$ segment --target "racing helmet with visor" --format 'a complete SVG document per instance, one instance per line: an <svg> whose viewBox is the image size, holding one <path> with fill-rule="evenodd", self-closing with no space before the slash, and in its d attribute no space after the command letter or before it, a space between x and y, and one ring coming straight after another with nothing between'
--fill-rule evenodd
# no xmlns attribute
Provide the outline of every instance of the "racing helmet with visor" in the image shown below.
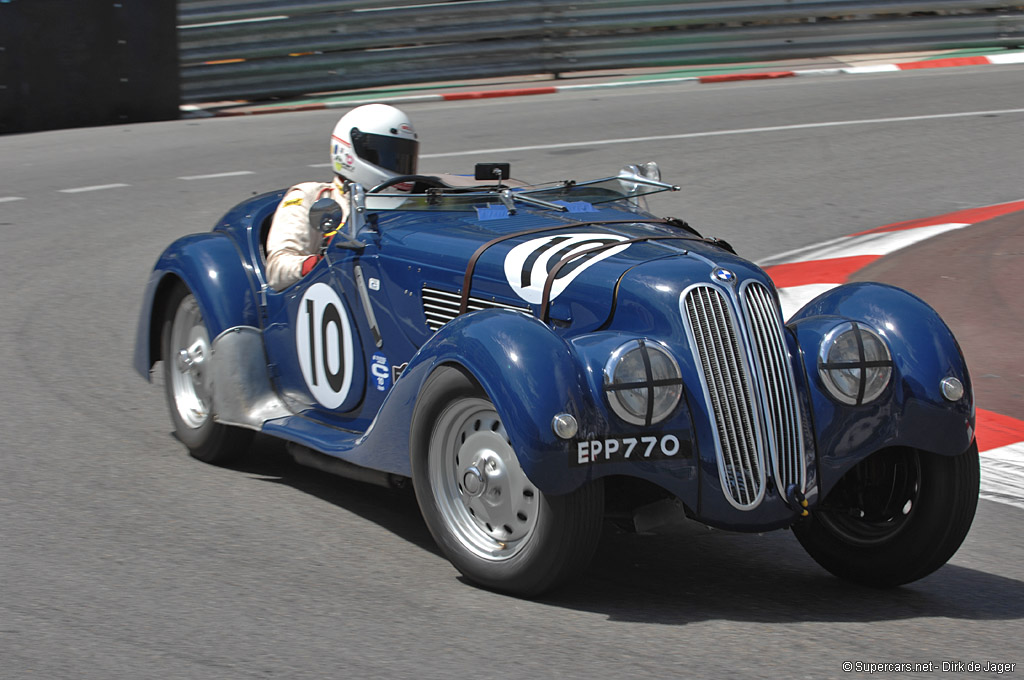
<svg viewBox="0 0 1024 680"><path fill-rule="evenodd" d="M408 116L393 106L381 104L371 104L358 107L342 116L333 130L331 141L331 153L333 172L346 180L361 183L367 190L397 175L416 174L419 146L416 133Z"/></svg>

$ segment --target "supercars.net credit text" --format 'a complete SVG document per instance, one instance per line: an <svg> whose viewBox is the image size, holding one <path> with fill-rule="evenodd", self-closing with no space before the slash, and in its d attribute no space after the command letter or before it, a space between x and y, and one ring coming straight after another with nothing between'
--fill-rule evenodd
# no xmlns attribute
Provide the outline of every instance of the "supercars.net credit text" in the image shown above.
<svg viewBox="0 0 1024 680"><path fill-rule="evenodd" d="M1004 663L987 661L981 662L976 661L910 662L881 662L843 661L842 670L848 673L861 673L872 674L876 673L925 672L958 673L991 673L998 674L1015 673L1017 663Z"/></svg>

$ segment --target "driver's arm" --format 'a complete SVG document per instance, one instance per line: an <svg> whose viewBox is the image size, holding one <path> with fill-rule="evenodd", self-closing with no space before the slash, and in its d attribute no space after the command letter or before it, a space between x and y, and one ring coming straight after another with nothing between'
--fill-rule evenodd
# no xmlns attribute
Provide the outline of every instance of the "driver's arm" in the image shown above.
<svg viewBox="0 0 1024 680"><path fill-rule="evenodd" d="M319 243L319 234L314 234L309 222L310 197L303 187L295 187L285 195L274 216L267 242L267 275L269 285L276 290L281 290L300 279L304 273L303 266L308 259L315 256Z"/></svg>

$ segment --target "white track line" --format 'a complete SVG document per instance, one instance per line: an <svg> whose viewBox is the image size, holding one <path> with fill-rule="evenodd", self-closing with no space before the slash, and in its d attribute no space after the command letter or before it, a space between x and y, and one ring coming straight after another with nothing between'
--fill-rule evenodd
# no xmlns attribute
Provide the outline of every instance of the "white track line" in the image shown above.
<svg viewBox="0 0 1024 680"><path fill-rule="evenodd" d="M209 174L186 176L177 177L178 179L187 181L209 179L229 177L250 175L255 174L253 171L233 171L227 172Z"/></svg>
<svg viewBox="0 0 1024 680"><path fill-rule="evenodd" d="M844 238L840 241L821 245L788 260L791 263L870 255L883 256L946 232L971 226L963 223L947 223L924 227L886 232L877 232Z"/></svg>
<svg viewBox="0 0 1024 680"><path fill-rule="evenodd" d="M1024 108L935 114L901 117L895 117L837 121L723 130L624 138L584 141L472 150L427 154L421 154L420 158L438 158L471 155L479 155L564 148L598 146L610 144L629 144L733 135L754 134L796 130L910 122L996 115L1024 113Z"/></svg>
<svg viewBox="0 0 1024 680"><path fill-rule="evenodd" d="M129 187L131 185L122 183L115 183L113 184L99 185L79 187L58 190L59 192L71 194L107 190L117 188Z"/></svg>
<svg viewBox="0 0 1024 680"><path fill-rule="evenodd" d="M1008 504L1024 509L1024 442L985 451L980 453L981 465L981 497L986 499Z"/></svg>

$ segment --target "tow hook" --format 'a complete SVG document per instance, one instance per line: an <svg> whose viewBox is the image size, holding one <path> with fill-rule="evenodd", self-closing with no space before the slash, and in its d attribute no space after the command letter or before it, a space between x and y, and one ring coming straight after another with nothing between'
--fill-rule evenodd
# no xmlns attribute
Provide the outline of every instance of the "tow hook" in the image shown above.
<svg viewBox="0 0 1024 680"><path fill-rule="evenodd" d="M798 512L799 516L806 517L810 515L808 508L809 503L803 493L799 490L795 484L790 484L787 488L787 500L790 507Z"/></svg>

